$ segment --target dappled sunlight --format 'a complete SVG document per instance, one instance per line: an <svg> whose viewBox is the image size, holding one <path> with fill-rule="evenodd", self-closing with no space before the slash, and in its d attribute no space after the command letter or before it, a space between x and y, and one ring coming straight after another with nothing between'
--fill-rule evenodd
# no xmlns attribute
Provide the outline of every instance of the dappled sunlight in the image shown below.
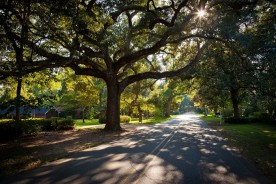
<svg viewBox="0 0 276 184"><path fill-rule="evenodd" d="M219 183L234 184L238 183L253 184L258 183L254 178L253 174L247 170L238 153L233 154L234 150L230 149L218 133L210 129L205 122L201 121L194 113L188 113L177 118L158 125L150 126L139 126L131 135L115 141L82 151L67 158L56 161L20 176L20 183L107 183L120 183L124 184L129 183L144 184L169 183ZM66 173L65 177L62 173ZM240 173L243 173L241 178Z"/></svg>
<svg viewBox="0 0 276 184"><path fill-rule="evenodd" d="M193 119L198 117L198 115L194 113L184 113L186 114L179 115L175 118L177 119L186 120L195 120Z"/></svg>

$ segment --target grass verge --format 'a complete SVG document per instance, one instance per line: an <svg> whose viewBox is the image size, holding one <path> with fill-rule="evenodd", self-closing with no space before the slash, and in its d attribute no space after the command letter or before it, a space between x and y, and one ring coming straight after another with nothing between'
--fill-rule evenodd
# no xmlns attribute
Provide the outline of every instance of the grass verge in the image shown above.
<svg viewBox="0 0 276 184"><path fill-rule="evenodd" d="M154 124L161 123L163 122L171 119L175 117L173 116L169 117L157 117L145 119L143 119L142 123L139 122L138 118L133 118L130 123L130 124Z"/></svg>
<svg viewBox="0 0 276 184"><path fill-rule="evenodd" d="M276 126L272 124L261 123L243 124L228 124L220 123L220 118L212 116L200 116L202 120L208 122L211 127L215 128L220 131L223 136L234 146L250 161L269 178L276 183Z"/></svg>
<svg viewBox="0 0 276 184"><path fill-rule="evenodd" d="M76 129L94 129L99 127L94 125L100 125L104 126L104 124L100 124L98 119L94 119L90 120L86 119L85 120L84 124L82 119L77 119L79 120L74 120L75 128ZM128 124L154 124L161 123L165 121L169 120L175 117L176 116L172 116L170 117L166 117L168 118L162 117L157 117L145 119L144 118L142 123L139 122L138 118L132 118L130 123ZM126 123L121 123L124 124Z"/></svg>
<svg viewBox="0 0 276 184"><path fill-rule="evenodd" d="M84 124L82 119L76 119L78 120L74 120L75 128L76 129L88 129L86 128L91 129L91 128L93 129L98 127L94 125L102 125L99 123L99 119L85 119Z"/></svg>

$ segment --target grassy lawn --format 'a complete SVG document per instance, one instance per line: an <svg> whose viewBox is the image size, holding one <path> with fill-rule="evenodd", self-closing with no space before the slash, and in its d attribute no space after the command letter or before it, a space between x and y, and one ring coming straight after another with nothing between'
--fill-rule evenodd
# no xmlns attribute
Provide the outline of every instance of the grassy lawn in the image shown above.
<svg viewBox="0 0 276 184"><path fill-rule="evenodd" d="M85 119L85 123L84 124L82 119L77 119L79 120L74 120L75 126L76 129L80 129L93 128L94 125L101 125L105 126L102 124L100 124L98 119L93 119L91 120ZM168 120L173 118L174 116L167 118L160 117L144 119L143 120L142 124L152 124L161 123ZM132 118L130 124L140 124L142 123L139 123L138 118Z"/></svg>
<svg viewBox="0 0 276 184"><path fill-rule="evenodd" d="M173 118L173 116L167 118L161 117L157 117L145 119L143 119L142 124L154 124L161 123L165 121L169 120ZM130 123L133 124L141 124L138 120L138 118L132 118Z"/></svg>
<svg viewBox="0 0 276 184"><path fill-rule="evenodd" d="M98 127L94 125L102 125L99 123L99 119L85 119L84 124L82 119L76 119L78 120L74 120L75 125L75 129L95 129Z"/></svg>
<svg viewBox="0 0 276 184"><path fill-rule="evenodd" d="M99 125L99 120L98 119L94 119L90 120L89 119L85 119L85 120L84 124L82 119L76 119L78 120L74 120L75 125L78 126L82 126L80 127L84 126Z"/></svg>
<svg viewBox="0 0 276 184"><path fill-rule="evenodd" d="M207 122L211 125L216 125L220 124L221 120L221 118L213 116L214 115L208 115L206 116L202 114L199 115L201 119Z"/></svg>
<svg viewBox="0 0 276 184"><path fill-rule="evenodd" d="M212 116L206 116L208 117L201 116L202 119L207 122L212 126L216 128L221 131L222 135L227 138L230 143L234 146L239 149L241 153L253 163L266 175L270 178L276 183L276 126L272 124L259 123L245 124L219 124L220 118Z"/></svg>

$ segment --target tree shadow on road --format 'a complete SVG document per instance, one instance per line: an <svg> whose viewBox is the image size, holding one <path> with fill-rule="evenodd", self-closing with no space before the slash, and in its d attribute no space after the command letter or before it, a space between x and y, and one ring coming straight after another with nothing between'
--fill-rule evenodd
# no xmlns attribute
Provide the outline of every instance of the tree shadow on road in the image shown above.
<svg viewBox="0 0 276 184"><path fill-rule="evenodd" d="M229 148L219 134L215 131L211 129L203 122L196 118L192 117L186 119L182 118L171 120L163 124L152 126L141 126L134 132L122 139L74 154L67 158L62 159L28 172L19 175L2 183L106 183L207 183L223 183L227 184L246 183L250 183L254 184L261 183L270 183L250 165L237 153Z"/></svg>

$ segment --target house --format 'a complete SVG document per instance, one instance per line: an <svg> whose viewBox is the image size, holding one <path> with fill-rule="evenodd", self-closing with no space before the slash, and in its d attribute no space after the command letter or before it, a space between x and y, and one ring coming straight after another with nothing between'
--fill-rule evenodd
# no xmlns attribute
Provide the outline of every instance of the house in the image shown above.
<svg viewBox="0 0 276 184"><path fill-rule="evenodd" d="M48 110L45 108L40 108L36 109L31 109L30 112L31 112L30 115L32 118L46 118L46 114Z"/></svg>
<svg viewBox="0 0 276 184"><path fill-rule="evenodd" d="M52 109L48 110L45 114L45 118L47 119L53 117L59 117L60 112L58 110L54 109Z"/></svg>
<svg viewBox="0 0 276 184"><path fill-rule="evenodd" d="M55 109L40 108L33 109L33 108L20 107L20 115L24 117L41 118L45 118L45 119L53 117L59 117L59 111L58 111ZM13 119L15 116L15 110L13 110L9 111L8 108L7 109L1 110L0 111L0 118L9 118Z"/></svg>
<svg viewBox="0 0 276 184"><path fill-rule="evenodd" d="M6 118L11 119L15 118L16 111L13 107L13 109L9 108L4 109L0 110L0 117L2 118ZM28 108L24 107L20 107L19 111L21 116L25 117L28 116L29 116L29 112Z"/></svg>

